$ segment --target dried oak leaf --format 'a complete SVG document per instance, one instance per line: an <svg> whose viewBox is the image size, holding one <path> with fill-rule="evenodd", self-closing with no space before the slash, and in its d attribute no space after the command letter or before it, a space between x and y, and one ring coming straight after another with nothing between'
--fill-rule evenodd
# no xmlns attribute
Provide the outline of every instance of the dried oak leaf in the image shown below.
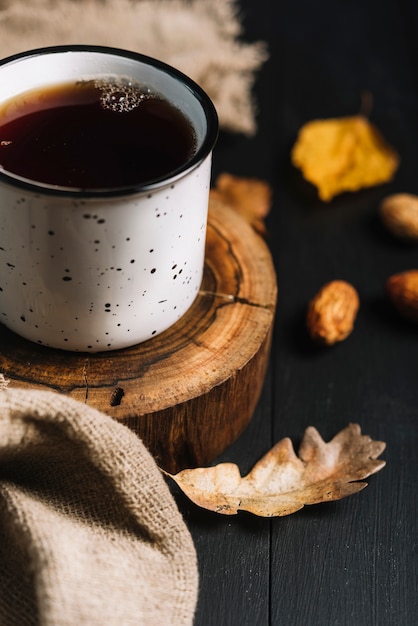
<svg viewBox="0 0 418 626"><path fill-rule="evenodd" d="M363 115L309 121L301 128L291 153L292 163L301 170L304 178L316 186L321 200L329 201L335 196L345 191L353 191L387 182L392 179L399 165L399 157L393 148L388 144L375 126Z"/></svg>
<svg viewBox="0 0 418 626"><path fill-rule="evenodd" d="M215 185L210 192L210 203L224 204L235 210L263 237L267 235L264 220L270 211L272 200L272 191L270 185L265 181L255 178L247 178L234 176L228 173L222 173L216 178Z"/></svg>
<svg viewBox="0 0 418 626"><path fill-rule="evenodd" d="M226 515L236 514L241 509L262 517L284 516L295 512L307 505L341 499L362 490L368 484L362 480L384 467L385 461L376 459L386 447L385 442L374 441L368 436L362 435L359 424L350 424L326 444L313 426L306 428L297 456L289 438L282 439L261 459L245 477L241 477L238 467L232 463L223 463L207 468L186 469L174 475L163 472L172 478L192 501L199 506Z"/></svg>

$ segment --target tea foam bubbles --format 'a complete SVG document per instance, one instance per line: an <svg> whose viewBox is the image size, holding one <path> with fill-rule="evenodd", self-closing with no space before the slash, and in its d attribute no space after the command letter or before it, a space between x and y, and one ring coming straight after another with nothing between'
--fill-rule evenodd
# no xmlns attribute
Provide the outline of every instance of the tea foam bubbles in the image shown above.
<svg viewBox="0 0 418 626"><path fill-rule="evenodd" d="M115 82L101 79L94 81L94 87L100 91L100 103L103 108L115 112L126 113L135 109L145 100L157 97L149 88L145 88L138 84L135 84L130 81L121 81Z"/></svg>

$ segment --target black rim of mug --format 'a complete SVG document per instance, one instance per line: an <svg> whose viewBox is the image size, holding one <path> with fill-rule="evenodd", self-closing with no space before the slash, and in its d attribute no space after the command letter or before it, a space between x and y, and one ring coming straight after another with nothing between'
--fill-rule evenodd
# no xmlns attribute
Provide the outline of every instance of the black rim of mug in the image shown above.
<svg viewBox="0 0 418 626"><path fill-rule="evenodd" d="M149 56L119 48L94 45L63 45L37 48L12 55L0 60L0 67L18 61L34 56L73 52L89 52L122 57L138 61L153 67L170 75L177 80L187 86L201 106L206 118L207 131L201 145L187 162L166 176L158 178L143 184L121 187L98 189L88 189L70 188L50 185L16 176L4 170L0 170L0 180L15 187L39 193L72 197L86 197L107 198L146 193L154 191L163 185L168 187L200 165L211 153L217 141L219 129L219 124L216 109L208 94L192 79L174 67L164 62Z"/></svg>

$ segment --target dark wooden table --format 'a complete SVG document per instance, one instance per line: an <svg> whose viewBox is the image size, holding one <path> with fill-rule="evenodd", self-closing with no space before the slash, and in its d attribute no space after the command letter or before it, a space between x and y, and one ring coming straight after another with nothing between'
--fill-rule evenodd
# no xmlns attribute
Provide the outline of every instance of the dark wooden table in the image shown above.
<svg viewBox="0 0 418 626"><path fill-rule="evenodd" d="M350 422L360 423L363 433L388 444L382 457L387 463L362 492L337 502L311 506L285 518L263 519L243 513L229 517L207 512L176 492L177 499L195 541L200 565L200 593L195 626L412 626L418 624L417 532L418 424L418 328L401 321L388 303L383 288L388 275L418 266L418 247L399 244L382 228L377 213L380 200L389 193L400 191L418 194L418 6L414 0L380 1L241 0L246 41L266 40L271 57L259 73L255 91L259 107L259 129L256 137L221 136L214 155L215 175L225 170L240 176L255 176L269 181L274 191L274 204L267 223L278 277L279 297L270 367L262 396L250 425L233 446L217 460L237 462L243 474L278 440L289 435L296 448L306 427L313 424L327 441ZM289 165L290 151L300 125L311 119L357 114L364 89L374 95L371 119L400 153L402 161L393 183L340 197L325 206L302 184ZM350 281L359 291L361 306L353 335L337 346L320 350L312 348L304 328L305 306L320 285L336 277Z"/></svg>

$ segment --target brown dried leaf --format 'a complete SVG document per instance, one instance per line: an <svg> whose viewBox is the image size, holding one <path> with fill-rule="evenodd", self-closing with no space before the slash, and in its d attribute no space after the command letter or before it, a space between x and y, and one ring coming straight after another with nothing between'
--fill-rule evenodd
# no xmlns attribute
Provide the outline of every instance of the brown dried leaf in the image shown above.
<svg viewBox="0 0 418 626"><path fill-rule="evenodd" d="M292 163L301 170L306 180L317 186L319 197L324 201L329 201L335 196L345 191L353 191L387 182L392 179L399 165L399 157L392 147L388 144L375 126L363 115L310 121L301 128L291 154Z"/></svg>
<svg viewBox="0 0 418 626"><path fill-rule="evenodd" d="M215 181L215 185L210 192L210 203L224 204L237 211L261 236L265 237L267 235L264 220L270 211L272 199L272 192L271 188L267 182L254 178L243 178L234 176L228 173L221 173Z"/></svg>
<svg viewBox="0 0 418 626"><path fill-rule="evenodd" d="M297 456L289 438L282 439L256 464L247 476L241 477L238 467L232 463L222 463L212 467L183 470L175 475L168 474L194 503L201 507L226 515L236 514L241 509L259 516L267 517L288 515L297 511L306 505L341 499L362 490L368 484L362 480L383 468L386 461L376 460L386 447L384 442L374 441L368 436L361 434L360 425L350 424L326 444L313 426L306 428Z"/></svg>

